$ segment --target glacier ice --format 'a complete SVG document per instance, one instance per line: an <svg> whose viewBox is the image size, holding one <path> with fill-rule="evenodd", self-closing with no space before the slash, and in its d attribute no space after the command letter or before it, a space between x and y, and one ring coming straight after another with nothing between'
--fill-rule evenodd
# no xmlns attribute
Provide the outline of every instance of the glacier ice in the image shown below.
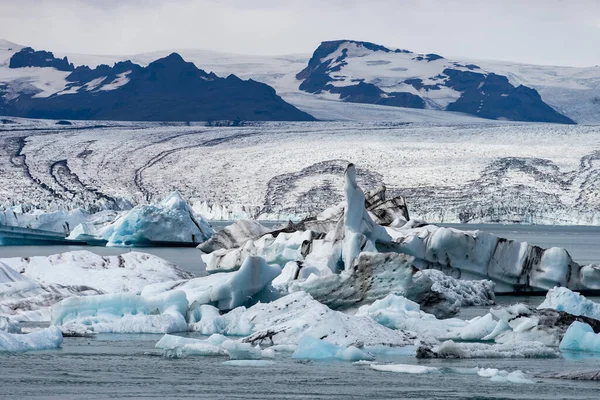
<svg viewBox="0 0 600 400"><path fill-rule="evenodd" d="M220 249L230 249L240 247L250 240L255 240L265 235L271 231L257 221L249 220L239 220L217 232L208 240L198 245L198 249L206 253L210 253Z"/></svg>
<svg viewBox="0 0 600 400"><path fill-rule="evenodd" d="M54 326L51 327L35 331L27 334L11 333L1 330L0 331L0 352L24 352L29 351L54 349L60 347L63 341L61 330Z"/></svg>
<svg viewBox="0 0 600 400"><path fill-rule="evenodd" d="M355 316L369 316L381 324L390 328L415 332L422 338L430 337L440 340L450 339L461 340L481 340L486 336L493 332L497 325L491 314L468 321L456 318L438 319L433 315L421 311L419 304L402 297L391 294L380 300L377 300L370 305L361 306Z"/></svg>
<svg viewBox="0 0 600 400"><path fill-rule="evenodd" d="M421 365L401 364L371 364L370 367L374 370L379 371L400 373L417 374L421 374L438 373L440 372L439 368L435 367L430 367Z"/></svg>
<svg viewBox="0 0 600 400"><path fill-rule="evenodd" d="M358 347L384 345L390 347L400 347L414 344L417 338L414 334L390 329L378 323L369 317L354 316L333 310L315 300L308 294L304 292L294 292L268 304L262 303L257 304L244 311L245 319L253 324L253 333L242 340L254 344L282 345L297 344L303 336L311 336L343 348L353 345Z"/></svg>
<svg viewBox="0 0 600 400"><path fill-rule="evenodd" d="M468 343L466 342L461 343L449 340L437 345L421 345L417 350L417 358L439 358L460 359L483 358L555 358L559 357L559 353L555 350L539 342L531 342L525 341L513 343L501 344Z"/></svg>
<svg viewBox="0 0 600 400"><path fill-rule="evenodd" d="M88 328L94 332L129 333L167 333L187 331L188 327L185 317L187 312L188 304L185 293L181 291L172 291L152 296L141 296L127 293L67 298L52 306L52 317L51 321L54 325L63 326L67 331L76 330L80 327Z"/></svg>
<svg viewBox="0 0 600 400"><path fill-rule="evenodd" d="M0 315L11 316L17 320L50 321L50 306L65 298L73 296L84 296L113 293L139 293L146 284L177 279L190 278L189 274L178 269L172 264L155 256L143 253L132 252L117 256L100 256L88 251L75 251L43 257L4 258L0 262Z"/></svg>
<svg viewBox="0 0 600 400"><path fill-rule="evenodd" d="M81 223L87 222L90 217L89 213L79 208L69 211L53 211L47 212L38 210L34 210L30 212L23 212L22 207L14 207L4 211L0 211L0 225L12 226L24 228L41 230L58 233L66 236L70 234L71 230Z"/></svg>
<svg viewBox="0 0 600 400"><path fill-rule="evenodd" d="M358 348L352 345L344 348L324 341L320 339L309 336L304 336L298 341L298 346L292 355L292 358L306 360L330 360L334 359L346 361L372 360L373 356Z"/></svg>
<svg viewBox="0 0 600 400"><path fill-rule="evenodd" d="M213 334L207 339L184 338L177 336L166 334L154 347L164 350L167 356L174 355L178 357L194 355L195 356L219 356L226 355L235 360L255 360L263 358L263 350L256 346L237 340L231 340L220 334Z"/></svg>
<svg viewBox="0 0 600 400"><path fill-rule="evenodd" d="M600 320L600 304L599 304L587 299L580 294L563 287L556 287L549 290L546 295L545 300L536 308L541 309L553 309L559 311L563 311L576 316L584 316L595 319Z"/></svg>
<svg viewBox="0 0 600 400"><path fill-rule="evenodd" d="M21 329L20 325L16 322L7 317L1 317L0 315L0 331L3 331L7 333L21 333Z"/></svg>
<svg viewBox="0 0 600 400"><path fill-rule="evenodd" d="M11 258L0 259L5 264L43 285L57 284L67 286L89 287L107 293L118 293L123 292L140 293L144 286L153 283L191 278L190 274L180 270L173 264L152 254L132 251L121 255L109 256L102 256L86 250L81 250L46 256Z"/></svg>
<svg viewBox="0 0 600 400"><path fill-rule="evenodd" d="M532 384L535 383L531 380L526 378L525 374L520 370L509 372L504 370L500 370L496 368L480 368L477 372L478 375L482 377L490 378L491 381L496 382L502 382L521 383Z"/></svg>
<svg viewBox="0 0 600 400"><path fill-rule="evenodd" d="M209 239L214 233L212 226L203 218L195 214L178 192L173 192L158 204L138 205L104 229L102 233L102 238L108 241L107 246L129 246L150 245L160 243L200 243Z"/></svg>
<svg viewBox="0 0 600 400"><path fill-rule="evenodd" d="M200 312L198 308L204 304L212 305L221 310L230 310L243 305L249 305L253 303L253 298L260 295L270 285L271 281L281 273L281 269L276 265L269 265L261 257L247 257L239 270L229 273L219 273L193 279L167 282L148 285L142 290L142 295L151 295L170 291L176 289L185 293L190 305L190 320L199 321L200 317L194 313Z"/></svg>
<svg viewBox="0 0 600 400"><path fill-rule="evenodd" d="M600 333L595 332L591 326L585 323L577 321L574 321L569 327L563 337L559 347L562 350L587 351L600 353Z"/></svg>

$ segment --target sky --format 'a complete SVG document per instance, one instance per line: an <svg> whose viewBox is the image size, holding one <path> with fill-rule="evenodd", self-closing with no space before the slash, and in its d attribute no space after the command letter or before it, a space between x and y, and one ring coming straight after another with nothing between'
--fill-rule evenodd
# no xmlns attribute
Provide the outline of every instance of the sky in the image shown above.
<svg viewBox="0 0 600 400"><path fill-rule="evenodd" d="M600 65L600 0L269 0L0 0L0 38L31 47L63 53L110 54L133 54L158 50L194 48L234 53L272 55L312 53L321 41L343 39L361 40L422 53L436 53L449 58L492 59L551 65L585 66Z"/></svg>

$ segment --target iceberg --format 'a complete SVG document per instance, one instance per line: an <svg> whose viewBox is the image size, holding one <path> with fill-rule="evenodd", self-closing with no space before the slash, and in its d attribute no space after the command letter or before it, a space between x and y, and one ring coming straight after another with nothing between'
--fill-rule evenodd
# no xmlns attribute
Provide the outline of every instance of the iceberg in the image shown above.
<svg viewBox="0 0 600 400"><path fill-rule="evenodd" d="M600 333L594 331L591 326L585 323L577 321L574 321L567 330L559 346L561 350L586 351L600 353Z"/></svg>
<svg viewBox="0 0 600 400"><path fill-rule="evenodd" d="M164 350L166 355L178 357L187 356L228 356L233 360L257 360L263 358L264 354L260 347L256 346L236 340L231 340L220 334L215 334L206 339L181 338L181 337L170 335L165 335L154 347Z"/></svg>
<svg viewBox="0 0 600 400"><path fill-rule="evenodd" d="M174 192L159 203L147 205L138 205L103 230L102 238L108 241L107 246L132 246L166 244L199 244L209 239L214 233L214 229L204 218L196 215L188 204L183 199L178 192Z"/></svg>
<svg viewBox="0 0 600 400"><path fill-rule="evenodd" d="M0 352L22 352L38 350L45 350L59 348L64 340L61 331L57 327L51 326L51 327L32 332L27 334L9 333L3 330L0 330Z"/></svg>
<svg viewBox="0 0 600 400"><path fill-rule="evenodd" d="M227 226L220 231L216 233L209 239L201 244L197 248L206 253L210 253L222 249L229 249L241 247L250 240L255 240L269 233L271 231L257 221L249 220L239 220L232 224Z"/></svg>
<svg viewBox="0 0 600 400"><path fill-rule="evenodd" d="M549 346L558 346L569 326L575 321L579 321L587 323L600 331L600 321L588 317L573 315L562 311L558 311L551 309L537 309L521 304L517 304L510 306L501 308L497 308L490 310L491 314L503 322L502 323L510 327L497 335L494 339L497 343L516 343L524 341L534 341L541 342Z"/></svg>
<svg viewBox="0 0 600 400"><path fill-rule="evenodd" d="M127 333L167 333L187 331L188 327L185 317L188 306L187 299L183 291L172 291L154 296L141 296L127 293L67 298L52 306L52 324L63 327L66 331L76 331L86 328L94 332Z"/></svg>
<svg viewBox="0 0 600 400"><path fill-rule="evenodd" d="M459 340L481 340L492 333L496 328L498 322L494 321L491 314L481 317L477 317L469 321L456 318L438 319L433 315L421 311L418 303L409 300L404 297L391 294L380 300L375 301L370 305L360 307L355 316L368 316L388 328L416 332L421 339L428 337L440 340L452 339Z"/></svg>
<svg viewBox="0 0 600 400"><path fill-rule="evenodd" d="M371 364L369 368L378 371L414 374L419 374L440 373L439 368L433 367L429 367L420 365L402 364Z"/></svg>
<svg viewBox="0 0 600 400"><path fill-rule="evenodd" d="M436 271L419 271L414 265L414 258L405 254L360 252L351 270L319 277L315 275L310 279L293 281L287 284L289 292L302 291L309 293L317 300L335 309L342 309L358 305L369 304L390 294L403 296L423 305L425 311L433 313L438 317L443 318L456 314L462 306L494 304L493 282L487 281L459 281Z"/></svg>
<svg viewBox="0 0 600 400"><path fill-rule="evenodd" d="M460 343L449 340L437 345L421 345L417 350L416 356L423 359L430 358L465 359L478 358L556 358L560 356L557 351L539 342L529 342L525 341L517 343L499 344L469 343Z"/></svg>
<svg viewBox="0 0 600 400"><path fill-rule="evenodd" d="M8 333L17 333L17 334L21 333L21 329L19 324L9 318L5 317L0 317L0 331L2 331Z"/></svg>
<svg viewBox="0 0 600 400"><path fill-rule="evenodd" d="M414 334L390 329L378 323L369 317L354 316L333 310L312 298L309 294L302 292L294 292L268 304L262 303L256 304L244 312L244 319L253 324L253 333L241 340L254 344L283 345L297 345L303 337L308 336L319 339L336 346L345 348L352 345L360 347L384 345L390 347L402 347L414 344L417 338Z"/></svg>
<svg viewBox="0 0 600 400"><path fill-rule="evenodd" d="M58 211L46 212L38 210L34 210L25 213L22 207L14 207L4 211L0 211L0 225L10 226L52 232L66 236L70 234L71 230L81 223L87 222L90 217L89 213L80 208L69 211Z"/></svg>
<svg viewBox="0 0 600 400"><path fill-rule="evenodd" d="M343 348L316 338L309 336L304 336L299 340L297 349L293 352L292 357L294 359L311 360L328 360L337 359L343 361L347 361L374 360L373 356L358 348L352 345L345 348Z"/></svg>
<svg viewBox="0 0 600 400"><path fill-rule="evenodd" d="M600 304L590 301L580 294L563 287L555 287L547 292L545 299L537 308L540 309L553 309L559 311L563 311L570 314L578 316L583 316L595 319L600 321Z"/></svg>
<svg viewBox="0 0 600 400"><path fill-rule="evenodd" d="M482 377L490 378L491 381L496 382L505 382L518 383L533 384L534 382L526 378L525 374L520 370L509 372L504 370L500 370L496 368L482 368L478 370L477 374Z"/></svg>
<svg viewBox="0 0 600 400"><path fill-rule="evenodd" d="M114 256L101 256L89 251L81 250L46 256L11 258L0 259L4 263L13 269L43 285L54 285L71 286L83 288L87 287L105 293L140 293L144 286L154 283L191 278L190 274L180 270L173 264L156 256L147 253L137 252L130 252Z"/></svg>
<svg viewBox="0 0 600 400"><path fill-rule="evenodd" d="M222 363L222 364L227 366L242 367L265 367L272 366L276 364L274 361L264 360L229 360Z"/></svg>
<svg viewBox="0 0 600 400"><path fill-rule="evenodd" d="M146 285L141 295L152 295L167 292L175 289L186 294L190 307L188 319L193 322L199 321L201 313L199 307L205 304L212 305L220 310L230 310L243 305L251 305L258 300L265 290L269 290L270 282L282 272L278 265L269 265L261 257L248 257L238 271L230 273L219 273L192 279Z"/></svg>

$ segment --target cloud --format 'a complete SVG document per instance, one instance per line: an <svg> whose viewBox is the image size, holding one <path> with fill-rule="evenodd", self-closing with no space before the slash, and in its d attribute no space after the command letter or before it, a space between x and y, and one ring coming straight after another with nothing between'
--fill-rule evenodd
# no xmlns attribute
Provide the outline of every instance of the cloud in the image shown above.
<svg viewBox="0 0 600 400"><path fill-rule="evenodd" d="M418 52L433 52L448 56L501 59L535 63L582 66L600 64L597 46L600 40L597 18L600 13L600 2L589 0L528 0L455 0L305 0L301 1L263 0L0 0L0 37L18 43L61 52L107 54L130 54L163 49L197 48L236 53L263 54L311 53L321 41L345 38L370 41L394 47L406 48Z"/></svg>

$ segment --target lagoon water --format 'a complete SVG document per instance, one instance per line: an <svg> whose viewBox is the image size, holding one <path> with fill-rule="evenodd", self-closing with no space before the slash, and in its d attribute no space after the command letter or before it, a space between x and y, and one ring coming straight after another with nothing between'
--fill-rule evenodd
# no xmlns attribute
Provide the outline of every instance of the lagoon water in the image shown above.
<svg viewBox="0 0 600 400"><path fill-rule="evenodd" d="M100 334L92 338L66 338L60 350L19 354L0 354L0 398L78 399L83 398L188 398L225 399L537 399L600 399L600 383L544 378L550 373L600 369L600 354L565 353L562 359L529 359L417 360L412 354L378 357L377 361L433 366L441 368L441 373L417 375L375 371L366 366L343 362L304 362L291 359L289 354L279 355L274 365L265 367L240 367L223 365L224 357L190 357L175 359L163 357L162 352L153 347L162 335L139 334L131 335ZM578 263L600 263L600 227L562 227L478 225L474 226L460 225L461 229L480 229L545 247L558 246L567 248ZM119 248L48 246L0 247L0 258L45 255L80 249L90 250L102 254L117 254L130 250ZM197 249L185 248L149 248L136 250L149 252L162 257L199 276L206 274ZM535 384L498 383L472 374L457 374L453 368L470 368L474 367L497 368L511 371L522 370ZM542 301L541 297L498 297L498 303L509 304L519 301L535 305ZM487 312L487 308L469 308L462 311L460 317L467 319Z"/></svg>

